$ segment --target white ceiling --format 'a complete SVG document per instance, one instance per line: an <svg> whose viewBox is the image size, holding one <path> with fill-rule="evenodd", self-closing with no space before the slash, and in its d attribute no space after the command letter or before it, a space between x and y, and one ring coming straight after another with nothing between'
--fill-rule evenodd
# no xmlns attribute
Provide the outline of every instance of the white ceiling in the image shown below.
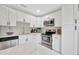
<svg viewBox="0 0 79 59"><path fill-rule="evenodd" d="M58 9L60 9L61 5L57 4L6 4L7 7L8 5L8 7L16 9L30 14L36 16L43 16L54 11Z"/></svg>

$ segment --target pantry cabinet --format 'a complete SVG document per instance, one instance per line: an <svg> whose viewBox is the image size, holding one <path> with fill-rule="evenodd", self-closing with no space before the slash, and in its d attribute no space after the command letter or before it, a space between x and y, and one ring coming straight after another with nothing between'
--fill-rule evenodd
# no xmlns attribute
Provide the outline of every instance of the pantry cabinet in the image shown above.
<svg viewBox="0 0 79 59"><path fill-rule="evenodd" d="M74 12L72 3L71 5L69 4L65 5L63 5L62 8L62 48L61 46L62 50L62 54L69 54L67 55L71 54L69 55L74 54L74 42L75 38L74 40L75 30L74 23L74 19L73 14L74 16L73 12Z"/></svg>
<svg viewBox="0 0 79 59"><path fill-rule="evenodd" d="M74 4L74 17L75 25L74 23L75 29L75 33L74 37L75 37L74 47L75 49L74 50L74 54L79 55L79 4Z"/></svg>

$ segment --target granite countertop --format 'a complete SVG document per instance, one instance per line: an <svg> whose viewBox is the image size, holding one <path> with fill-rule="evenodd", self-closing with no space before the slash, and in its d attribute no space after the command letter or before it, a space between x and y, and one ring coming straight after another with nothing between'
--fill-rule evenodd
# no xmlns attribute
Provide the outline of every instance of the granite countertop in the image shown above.
<svg viewBox="0 0 79 59"><path fill-rule="evenodd" d="M0 36L0 42L8 41L13 40L15 40L19 38L19 37L14 35L10 35L8 36Z"/></svg>
<svg viewBox="0 0 79 59"><path fill-rule="evenodd" d="M22 34L10 35L0 35L0 38L7 37L17 36L22 35L28 35L32 33L24 33L26 34Z"/></svg>
<svg viewBox="0 0 79 59"><path fill-rule="evenodd" d="M5 36L1 35L0 38L10 37L15 36L19 36L17 35L3 35Z"/></svg>

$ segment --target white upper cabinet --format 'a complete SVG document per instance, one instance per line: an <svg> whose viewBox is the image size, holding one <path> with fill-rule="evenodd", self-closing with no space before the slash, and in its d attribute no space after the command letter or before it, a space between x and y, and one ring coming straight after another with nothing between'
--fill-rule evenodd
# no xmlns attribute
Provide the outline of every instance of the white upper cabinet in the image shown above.
<svg viewBox="0 0 79 59"><path fill-rule="evenodd" d="M32 26L37 27L43 27L43 22L41 17L31 17L31 27L34 27Z"/></svg>
<svg viewBox="0 0 79 59"><path fill-rule="evenodd" d="M73 14L74 16L73 10L74 12L73 7L73 5L71 4L66 4L68 5L63 5L62 8L62 48L61 46L62 50L62 54L69 54L67 55L71 54L69 55L74 54L74 43L75 39L74 41L75 36L74 38L75 31L74 28L75 30L74 23L74 19Z"/></svg>
<svg viewBox="0 0 79 59"><path fill-rule="evenodd" d="M31 23L30 27L34 27L32 26L36 27L36 18L32 16L31 16L30 20L31 19L30 25Z"/></svg>
<svg viewBox="0 0 79 59"><path fill-rule="evenodd" d="M24 15L23 18L24 18L26 23L30 23L31 17L31 15L26 14L22 14Z"/></svg>
<svg viewBox="0 0 79 59"><path fill-rule="evenodd" d="M16 26L16 15L15 10L9 8L4 6L0 6L0 25L7 26L8 21L10 24L10 26Z"/></svg>
<svg viewBox="0 0 79 59"><path fill-rule="evenodd" d="M36 27L43 27L43 22L41 17L36 17Z"/></svg>
<svg viewBox="0 0 79 59"><path fill-rule="evenodd" d="M30 23L30 15L24 13L19 11L17 11L17 21L23 22L25 22L22 20L26 19L25 20L26 23Z"/></svg>
<svg viewBox="0 0 79 59"><path fill-rule="evenodd" d="M10 26L16 26L16 11L12 9L9 8L8 14L9 13L8 15L9 17L8 21L10 22Z"/></svg>
<svg viewBox="0 0 79 59"><path fill-rule="evenodd" d="M65 5L62 10L62 18L66 17L64 18L66 19L62 20L62 25L69 24L74 24L74 21L72 15L73 17L73 6L71 7L70 5L68 8L68 5ZM71 11L71 9L72 9L72 10ZM65 13L65 11L66 11L66 12ZM63 14L64 14L64 15L63 16Z"/></svg>
<svg viewBox="0 0 79 59"><path fill-rule="evenodd" d="M17 21L23 22L23 14L19 11L15 12L17 13Z"/></svg>
<svg viewBox="0 0 79 59"><path fill-rule="evenodd" d="M59 12L56 12L54 16L56 17L54 17L55 19L55 26L60 26L61 28L62 22L62 17L61 10L57 11Z"/></svg>
<svg viewBox="0 0 79 59"><path fill-rule="evenodd" d="M0 25L4 25L3 26L7 25L8 15L8 9L6 7L2 6L0 6Z"/></svg>

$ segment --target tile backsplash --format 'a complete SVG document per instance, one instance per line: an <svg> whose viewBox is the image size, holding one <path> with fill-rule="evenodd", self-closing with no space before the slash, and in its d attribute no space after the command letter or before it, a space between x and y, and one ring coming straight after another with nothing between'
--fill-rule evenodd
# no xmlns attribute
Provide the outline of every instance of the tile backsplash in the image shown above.
<svg viewBox="0 0 79 59"><path fill-rule="evenodd" d="M30 33L31 29L30 27L30 23L17 22L16 27L17 33L21 34L25 34Z"/></svg>
<svg viewBox="0 0 79 59"><path fill-rule="evenodd" d="M12 36L13 35L16 35L17 31L16 33L16 27L12 26L11 26L9 31L9 27L7 26L0 26L0 36L3 36L4 34L4 36L8 34L6 33L10 31L13 32Z"/></svg>

